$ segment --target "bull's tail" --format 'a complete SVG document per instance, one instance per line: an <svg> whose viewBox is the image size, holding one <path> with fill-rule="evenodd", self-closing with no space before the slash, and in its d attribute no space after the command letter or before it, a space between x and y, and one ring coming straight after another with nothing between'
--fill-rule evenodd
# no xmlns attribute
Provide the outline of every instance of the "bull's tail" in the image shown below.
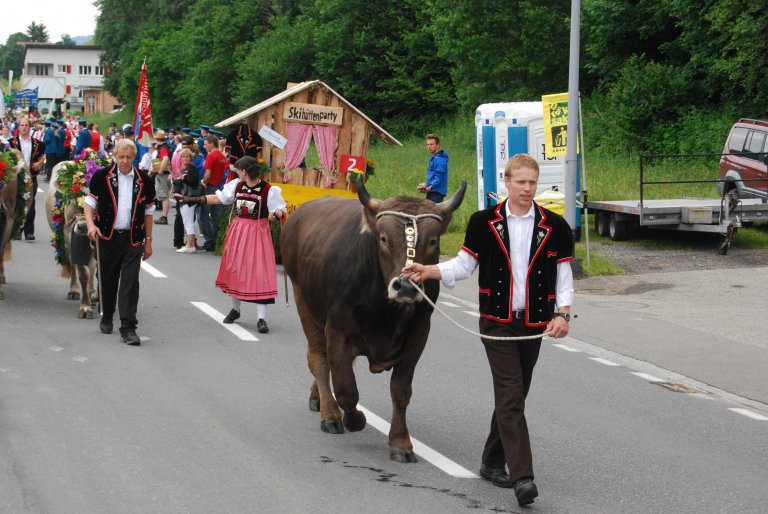
<svg viewBox="0 0 768 514"><path fill-rule="evenodd" d="M72 274L72 265L70 264L65 264L60 266L60 276L64 278L70 278Z"/></svg>

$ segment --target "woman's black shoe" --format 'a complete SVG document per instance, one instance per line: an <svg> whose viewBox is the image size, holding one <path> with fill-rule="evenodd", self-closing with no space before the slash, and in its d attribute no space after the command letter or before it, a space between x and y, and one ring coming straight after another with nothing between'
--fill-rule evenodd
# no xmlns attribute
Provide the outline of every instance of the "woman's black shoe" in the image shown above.
<svg viewBox="0 0 768 514"><path fill-rule="evenodd" d="M223 323L226 324L231 324L240 317L240 312L234 309L233 308L225 318L224 317Z"/></svg>
<svg viewBox="0 0 768 514"><path fill-rule="evenodd" d="M266 321L263 319L259 319L256 326L259 333L268 333L269 331Z"/></svg>

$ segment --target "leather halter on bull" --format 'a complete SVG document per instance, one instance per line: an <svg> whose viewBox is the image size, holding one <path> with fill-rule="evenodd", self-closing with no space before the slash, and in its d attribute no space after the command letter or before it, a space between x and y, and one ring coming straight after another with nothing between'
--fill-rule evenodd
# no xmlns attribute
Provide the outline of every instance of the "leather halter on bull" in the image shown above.
<svg viewBox="0 0 768 514"><path fill-rule="evenodd" d="M396 211L384 211L377 213L376 218L378 219L385 215L394 216L400 223L404 225L404 229L406 242L406 255L405 266L413 264L416 256L416 245L418 242L418 223L421 219L428 218L433 218L442 223L442 217L436 214L428 213L424 214L414 215Z"/></svg>

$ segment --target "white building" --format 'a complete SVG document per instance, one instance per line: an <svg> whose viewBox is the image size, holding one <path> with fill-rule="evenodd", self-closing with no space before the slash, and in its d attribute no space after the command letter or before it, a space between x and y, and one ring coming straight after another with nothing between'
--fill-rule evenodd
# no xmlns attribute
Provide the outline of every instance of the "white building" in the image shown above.
<svg viewBox="0 0 768 514"><path fill-rule="evenodd" d="M44 114L53 99L69 103L63 109L69 112L78 111L87 114L95 112L110 112L119 102L106 92L103 81L105 70L100 64L100 46L58 45L50 43L28 42L19 42L25 47L24 64L21 80L21 89L38 89L38 109Z"/></svg>

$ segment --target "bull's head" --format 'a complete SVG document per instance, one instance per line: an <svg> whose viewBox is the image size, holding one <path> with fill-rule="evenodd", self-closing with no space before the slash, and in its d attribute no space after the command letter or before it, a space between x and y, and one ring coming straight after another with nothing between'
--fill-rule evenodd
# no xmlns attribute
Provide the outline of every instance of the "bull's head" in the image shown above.
<svg viewBox="0 0 768 514"><path fill-rule="evenodd" d="M449 199L436 205L429 200L406 197L396 197L383 200L372 198L365 188L362 177L358 176L357 183L358 197L364 208L364 230L370 230L378 239L378 256L380 267L384 280L388 285L388 296L391 301L410 303L422 300L422 295L407 281L403 281L400 277L402 268L410 262L434 264L439 261L438 243L440 235L446 232L453 213L462 203L467 184L463 180L458 191Z"/></svg>

